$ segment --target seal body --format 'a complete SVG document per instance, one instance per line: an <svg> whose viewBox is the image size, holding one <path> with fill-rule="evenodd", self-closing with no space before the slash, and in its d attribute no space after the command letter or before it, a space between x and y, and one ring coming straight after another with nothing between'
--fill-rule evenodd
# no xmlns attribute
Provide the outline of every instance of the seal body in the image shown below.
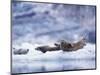
<svg viewBox="0 0 100 75"><path fill-rule="evenodd" d="M44 53L48 51L55 51L60 50L60 47L57 46L53 47L45 46L41 46L36 48L35 49Z"/></svg>
<svg viewBox="0 0 100 75"><path fill-rule="evenodd" d="M68 43L64 41L61 42L60 47L63 51L69 51L67 52L74 51L78 50L82 48L87 44L85 44L85 40L83 39L82 39L81 40L75 43Z"/></svg>
<svg viewBox="0 0 100 75"><path fill-rule="evenodd" d="M15 50L15 48L13 52L16 56L17 55L27 54L29 51L29 49L21 49Z"/></svg>

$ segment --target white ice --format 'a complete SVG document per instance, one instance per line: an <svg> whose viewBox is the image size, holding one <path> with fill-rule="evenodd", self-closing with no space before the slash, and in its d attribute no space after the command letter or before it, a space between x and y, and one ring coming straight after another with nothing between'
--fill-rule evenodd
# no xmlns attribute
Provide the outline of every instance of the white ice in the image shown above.
<svg viewBox="0 0 100 75"><path fill-rule="evenodd" d="M95 68L95 44L93 44L87 43L85 47L84 45L84 48L76 51L74 52L63 52L62 50L58 51L54 51L50 52L49 51L45 53L39 52L41 51L37 51L34 49L38 46L40 46L39 44L35 44L33 45L28 43L24 43L20 46L13 46L17 48L17 49L20 48L26 49L28 48L30 50L28 54L24 55L14 55L13 53L12 57L13 71L15 73L19 73L34 72L39 72L54 71L70 70L77 69L90 69Z"/></svg>

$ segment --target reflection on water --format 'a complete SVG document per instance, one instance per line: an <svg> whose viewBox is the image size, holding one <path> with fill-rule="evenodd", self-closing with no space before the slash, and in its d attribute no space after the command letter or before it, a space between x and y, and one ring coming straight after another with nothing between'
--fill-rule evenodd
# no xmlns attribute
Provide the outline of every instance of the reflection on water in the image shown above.
<svg viewBox="0 0 100 75"><path fill-rule="evenodd" d="M73 60L58 60L44 61L29 61L25 60L27 61L23 61L19 62L21 61L14 62L12 69L12 72L15 73L21 73L36 72L40 72L55 71L60 71L67 70L82 69L91 69L95 68L95 59L89 59L91 60L87 59L89 60L85 59L81 60L79 59L75 59L77 60L71 59Z"/></svg>

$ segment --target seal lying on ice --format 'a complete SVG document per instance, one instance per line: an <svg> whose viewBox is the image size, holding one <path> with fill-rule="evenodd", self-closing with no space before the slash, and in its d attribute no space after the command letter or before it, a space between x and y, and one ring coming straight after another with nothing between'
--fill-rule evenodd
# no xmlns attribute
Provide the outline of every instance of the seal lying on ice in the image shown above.
<svg viewBox="0 0 100 75"><path fill-rule="evenodd" d="M60 45L60 49L64 51L74 51L78 50L82 48L86 45L85 40L84 38L79 41L75 43L68 43L64 41L62 41Z"/></svg>
<svg viewBox="0 0 100 75"><path fill-rule="evenodd" d="M29 51L29 49L23 49L25 50L21 49L18 49L18 50L14 48L12 49L14 49L13 52L15 55L27 54Z"/></svg>
<svg viewBox="0 0 100 75"><path fill-rule="evenodd" d="M82 48L86 45L85 43L85 39L83 37L81 40L75 43L69 43L63 40L60 42L60 44L55 43L55 47L45 46L41 46L34 49L40 51L44 53L48 51L55 51L62 50L68 52L74 51L78 50Z"/></svg>
<svg viewBox="0 0 100 75"><path fill-rule="evenodd" d="M42 52L45 53L47 51L55 51L60 50L60 46L51 47L47 46L41 46L34 49Z"/></svg>

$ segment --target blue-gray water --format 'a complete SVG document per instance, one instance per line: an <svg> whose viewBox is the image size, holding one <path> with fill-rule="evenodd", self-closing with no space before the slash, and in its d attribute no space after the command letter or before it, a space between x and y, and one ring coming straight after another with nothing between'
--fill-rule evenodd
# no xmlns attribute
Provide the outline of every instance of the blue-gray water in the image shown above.
<svg viewBox="0 0 100 75"><path fill-rule="evenodd" d="M77 60L61 60L57 61L59 60L51 61L35 61L27 62L29 61L25 62L14 62L15 66L14 64L13 66L12 70L13 68L13 73L27 73L34 72L32 73L37 72L41 72L56 71L60 71L67 70L65 71L69 70L73 70L86 69L94 69L95 67L95 60L93 59L83 60L85 59L81 60L83 59L79 60L75 59Z"/></svg>

